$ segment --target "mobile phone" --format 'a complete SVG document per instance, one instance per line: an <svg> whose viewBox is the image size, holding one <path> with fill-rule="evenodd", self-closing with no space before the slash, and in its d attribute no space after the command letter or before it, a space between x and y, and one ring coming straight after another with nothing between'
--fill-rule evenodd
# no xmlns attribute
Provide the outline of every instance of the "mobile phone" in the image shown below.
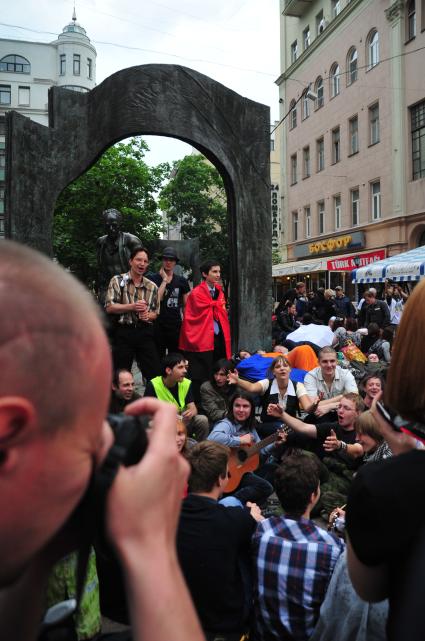
<svg viewBox="0 0 425 641"><path fill-rule="evenodd" d="M399 431L400 431L400 428L396 425L394 420L397 415L397 414L388 408L385 407L381 402L377 401L376 403L376 407L378 411L381 415L391 426L394 430Z"/></svg>

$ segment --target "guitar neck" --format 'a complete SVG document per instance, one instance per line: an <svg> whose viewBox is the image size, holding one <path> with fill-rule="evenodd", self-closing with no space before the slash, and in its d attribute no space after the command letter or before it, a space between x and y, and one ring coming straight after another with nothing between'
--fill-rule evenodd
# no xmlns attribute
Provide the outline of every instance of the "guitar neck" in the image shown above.
<svg viewBox="0 0 425 641"><path fill-rule="evenodd" d="M277 439L278 435L278 432L272 434L255 444L250 447L247 453L249 457L250 457L256 454L261 450L266 447Z"/></svg>

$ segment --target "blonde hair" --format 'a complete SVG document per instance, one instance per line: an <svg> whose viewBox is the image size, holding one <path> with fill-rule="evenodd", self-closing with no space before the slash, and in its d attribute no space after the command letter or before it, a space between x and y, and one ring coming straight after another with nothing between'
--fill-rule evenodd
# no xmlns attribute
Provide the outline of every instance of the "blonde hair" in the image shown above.
<svg viewBox="0 0 425 641"><path fill-rule="evenodd" d="M367 410L359 415L355 420L354 424L355 430L357 434L363 434L368 436L374 440L378 444L382 443L384 439L373 416L369 410Z"/></svg>

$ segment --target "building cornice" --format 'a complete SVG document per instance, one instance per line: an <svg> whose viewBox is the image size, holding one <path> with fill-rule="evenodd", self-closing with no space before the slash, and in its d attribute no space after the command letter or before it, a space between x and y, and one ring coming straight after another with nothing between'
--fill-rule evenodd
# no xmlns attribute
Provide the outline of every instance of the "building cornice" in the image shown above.
<svg viewBox="0 0 425 641"><path fill-rule="evenodd" d="M396 0L389 8L385 10L385 14L389 22L393 22L403 17L404 15L404 4L405 6L404 0Z"/></svg>
<svg viewBox="0 0 425 641"><path fill-rule="evenodd" d="M298 69L305 63L318 47L320 47L326 40L354 10L358 6L365 0L351 0L336 17L332 19L321 34L317 35L308 48L304 51L301 54L293 64L289 67L274 81L279 86ZM397 2L401 1L403 0L397 0Z"/></svg>

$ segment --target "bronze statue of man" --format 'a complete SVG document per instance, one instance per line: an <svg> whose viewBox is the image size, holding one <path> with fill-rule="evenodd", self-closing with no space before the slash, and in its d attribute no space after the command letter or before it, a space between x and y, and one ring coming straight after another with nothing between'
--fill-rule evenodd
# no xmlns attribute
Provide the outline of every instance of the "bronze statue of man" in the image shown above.
<svg viewBox="0 0 425 641"><path fill-rule="evenodd" d="M130 233L120 231L122 216L121 212L115 209L108 209L102 212L106 234L97 239L98 284L98 294L99 302L103 305L105 301L106 292L111 278L117 274L124 273L129 270L129 260L131 251L136 247L142 245L142 241L136 236Z"/></svg>

